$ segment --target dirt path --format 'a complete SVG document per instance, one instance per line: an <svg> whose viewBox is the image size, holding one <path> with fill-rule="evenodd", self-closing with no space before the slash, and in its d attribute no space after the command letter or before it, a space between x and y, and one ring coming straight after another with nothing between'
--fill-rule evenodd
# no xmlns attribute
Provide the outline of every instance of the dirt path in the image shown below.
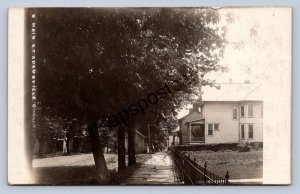
<svg viewBox="0 0 300 194"><path fill-rule="evenodd" d="M130 177L126 179L121 183L124 185L133 185L162 184L176 184L174 180L174 174L172 165L172 161L170 157L167 152L157 152L159 153L151 154L149 158L136 168L130 176Z"/></svg>

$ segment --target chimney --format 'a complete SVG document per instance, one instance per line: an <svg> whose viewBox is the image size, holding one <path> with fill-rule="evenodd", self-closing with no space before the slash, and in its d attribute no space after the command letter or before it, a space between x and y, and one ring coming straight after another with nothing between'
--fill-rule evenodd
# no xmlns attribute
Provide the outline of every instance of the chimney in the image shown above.
<svg viewBox="0 0 300 194"><path fill-rule="evenodd" d="M245 80L244 83L246 84L250 84L250 80Z"/></svg>
<svg viewBox="0 0 300 194"><path fill-rule="evenodd" d="M198 110L199 106L199 104L195 102L194 104L193 102L193 108L194 110Z"/></svg>
<svg viewBox="0 0 300 194"><path fill-rule="evenodd" d="M194 107L190 108L189 109L189 113L191 113L193 111L201 112L200 111L199 109L200 107L199 103L195 102L191 105Z"/></svg>

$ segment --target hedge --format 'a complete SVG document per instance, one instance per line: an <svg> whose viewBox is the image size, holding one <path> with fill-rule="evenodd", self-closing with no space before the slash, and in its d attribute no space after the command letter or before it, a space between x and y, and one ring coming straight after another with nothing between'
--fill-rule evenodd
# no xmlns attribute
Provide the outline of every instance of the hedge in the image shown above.
<svg viewBox="0 0 300 194"><path fill-rule="evenodd" d="M251 148L251 150L255 150L262 149L263 147L263 142L251 142L247 143L228 143L210 144L203 144L185 145L181 145L171 146L171 148L173 148L178 151L196 151L209 150L214 151L225 150L229 150L238 151L245 150L245 148Z"/></svg>

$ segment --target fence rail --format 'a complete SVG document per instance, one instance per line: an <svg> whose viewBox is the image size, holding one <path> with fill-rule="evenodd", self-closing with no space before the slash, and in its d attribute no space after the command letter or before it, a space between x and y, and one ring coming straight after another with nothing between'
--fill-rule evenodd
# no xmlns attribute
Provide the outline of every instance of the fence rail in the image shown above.
<svg viewBox="0 0 300 194"><path fill-rule="evenodd" d="M175 165L175 169L179 179L185 183L186 184L201 184L205 185L210 184L229 184L231 183L227 180L229 179L229 175L228 171L224 178L208 170L207 169L207 165L205 161L204 167L203 167L196 162L195 159L193 160L187 155L181 152L177 151L173 148L171 148L172 157Z"/></svg>

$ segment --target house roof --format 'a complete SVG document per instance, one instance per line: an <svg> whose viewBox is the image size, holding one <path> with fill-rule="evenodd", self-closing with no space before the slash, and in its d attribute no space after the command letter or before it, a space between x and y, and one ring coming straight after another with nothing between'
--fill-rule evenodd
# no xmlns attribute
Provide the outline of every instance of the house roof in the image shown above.
<svg viewBox="0 0 300 194"><path fill-rule="evenodd" d="M214 88L216 87L204 86L202 89L203 94L202 95L202 100L203 102L214 101L262 101L261 88L261 84L243 83L222 83L218 85L220 85L220 89Z"/></svg>
<svg viewBox="0 0 300 194"><path fill-rule="evenodd" d="M191 121L187 121L185 124L193 123L197 123L205 120L206 119L202 118L200 119L199 119Z"/></svg>
<svg viewBox="0 0 300 194"><path fill-rule="evenodd" d="M136 130L135 130L137 134L141 136L142 138L146 138L140 131Z"/></svg>
<svg viewBox="0 0 300 194"><path fill-rule="evenodd" d="M196 110L193 110L181 118L177 120L180 122L185 118L192 114L196 113L200 115L201 116L202 116L201 112L200 112Z"/></svg>

